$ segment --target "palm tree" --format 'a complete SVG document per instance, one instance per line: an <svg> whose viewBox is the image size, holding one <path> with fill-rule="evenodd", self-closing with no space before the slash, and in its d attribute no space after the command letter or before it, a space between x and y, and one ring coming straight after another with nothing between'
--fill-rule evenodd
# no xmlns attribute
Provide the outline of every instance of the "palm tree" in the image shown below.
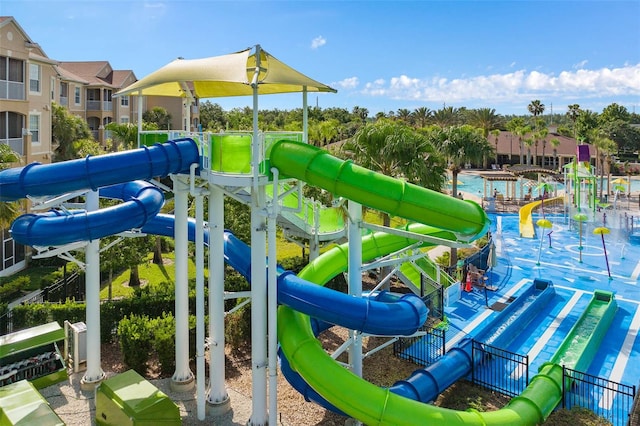
<svg viewBox="0 0 640 426"><path fill-rule="evenodd" d="M411 113L413 121L415 127L420 128L426 127L431 116L433 112L429 108L423 107L419 107Z"/></svg>
<svg viewBox="0 0 640 426"><path fill-rule="evenodd" d="M520 127L524 127L526 124L522 117L515 117L506 123L506 129L510 132L512 136L516 136L516 130ZM520 141L520 164L522 164L522 144ZM512 144L510 150L510 154L509 159L511 164L513 155L512 148ZM512 142L513 137L510 141Z"/></svg>
<svg viewBox="0 0 640 426"><path fill-rule="evenodd" d="M356 106L352 108L352 115L362 121L362 123L365 123L367 119L369 113L368 109L362 107Z"/></svg>
<svg viewBox="0 0 640 426"><path fill-rule="evenodd" d="M402 121L407 124L411 124L411 113L408 109L404 108L402 108L397 110L397 112L396 116L398 120Z"/></svg>
<svg viewBox="0 0 640 426"><path fill-rule="evenodd" d="M499 129L495 129L491 131L492 136L494 137L495 151L495 164L498 165L498 147L499 137L501 133Z"/></svg>
<svg viewBox="0 0 640 426"><path fill-rule="evenodd" d="M480 129L484 138L488 139L489 134L492 130L497 129L501 126L503 121L501 116L496 113L495 109L485 108L469 110L468 119L468 123ZM483 167L486 168L486 157L483 161ZM497 152L497 145L496 150ZM497 165L497 158L496 163Z"/></svg>
<svg viewBox="0 0 640 426"><path fill-rule="evenodd" d="M437 142L438 148L442 155L447 158L452 175L452 194L457 194L457 180L458 174L462 169L466 163L476 163L480 161L487 155L491 155L493 150L487 139L482 136L481 130L469 125L463 125L461 126L452 126L446 129L436 131L433 136ZM453 267L457 265L457 250L451 247L450 262L450 266Z"/></svg>
<svg viewBox="0 0 640 426"><path fill-rule="evenodd" d="M389 120L380 120L374 123L365 125L357 131L353 138L347 141L343 146L343 153L353 159L355 163L374 171L390 176L403 178L412 183L418 184L430 189L440 190L444 184L445 178L445 164L444 159L426 137L403 123ZM390 218L385 214L383 218L385 227L390 225Z"/></svg>
<svg viewBox="0 0 640 426"><path fill-rule="evenodd" d="M575 126L578 115L579 117L580 111L580 106L577 104L571 104L570 106L569 104L566 114L572 122L573 123L574 139L576 138L576 126Z"/></svg>
<svg viewBox="0 0 640 426"><path fill-rule="evenodd" d="M529 133L530 133L531 129L529 126L520 126L516 128L515 127L514 133L518 138L519 142L520 158L520 164L524 164L523 158L524 144L523 146L524 141L524 137ZM529 158L527 158L527 166L529 163Z"/></svg>
<svg viewBox="0 0 640 426"><path fill-rule="evenodd" d="M560 144L560 140L557 138L552 138L550 141L551 146L552 144L553 150L554 159L553 162L553 169L557 171L558 166L557 162L557 158L558 154L557 149Z"/></svg>
<svg viewBox="0 0 640 426"><path fill-rule="evenodd" d="M542 141L542 151L541 166L544 167L545 154L546 142L546 138L548 134L548 130L545 125L544 127L540 127L536 133L536 150L535 154L536 154L535 158L537 159L537 149L538 141Z"/></svg>
<svg viewBox="0 0 640 426"><path fill-rule="evenodd" d="M538 100L533 100L527 107L529 112L533 115L534 119L534 125L538 116L543 114L545 109L545 105L540 102L542 101Z"/></svg>
<svg viewBox="0 0 640 426"><path fill-rule="evenodd" d="M452 107L444 107L438 110L433 113L433 124L439 127L443 128L451 126L458 124L460 120L460 110Z"/></svg>
<svg viewBox="0 0 640 426"><path fill-rule="evenodd" d="M530 137L523 140L524 145L527 147L527 155L526 164L527 166L531 164L531 147L532 147L534 143L534 139Z"/></svg>

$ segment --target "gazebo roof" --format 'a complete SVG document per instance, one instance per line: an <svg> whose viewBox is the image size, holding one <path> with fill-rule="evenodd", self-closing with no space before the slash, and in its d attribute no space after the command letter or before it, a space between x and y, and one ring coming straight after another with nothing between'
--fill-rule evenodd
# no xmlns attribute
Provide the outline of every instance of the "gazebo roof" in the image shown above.
<svg viewBox="0 0 640 426"><path fill-rule="evenodd" d="M484 179L490 181L517 181L518 177L511 173L480 173L480 176Z"/></svg>

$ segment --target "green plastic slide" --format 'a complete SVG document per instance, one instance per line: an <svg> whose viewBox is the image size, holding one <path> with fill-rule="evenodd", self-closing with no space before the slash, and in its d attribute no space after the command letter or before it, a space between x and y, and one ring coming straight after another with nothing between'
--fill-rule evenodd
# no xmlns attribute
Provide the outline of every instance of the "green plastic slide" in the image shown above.
<svg viewBox="0 0 640 426"><path fill-rule="evenodd" d="M335 362L324 350L313 334L308 317L282 305L279 309L278 336L284 353L293 368L321 395L340 410L368 425L416 425L431 424L462 425L533 425L543 423L560 400L562 392L562 367L554 363L544 364L527 389L501 410L485 413L472 410L462 412L435 407L405 398L367 382ZM417 233L452 239L458 236L472 240L484 234L490 222L479 206L384 176L333 157L324 151L307 145L281 141L272 146L271 164L288 176L299 179L370 207L425 224L409 225L408 230ZM589 343L577 350L583 365L590 360L615 311L615 302L612 295L597 293L584 315L592 319L578 322L591 326L575 327L566 339L585 334ZM298 277L322 285L348 267L348 245L344 244L328 251L302 270ZM416 242L408 238L382 233L374 233L363 238L363 262L395 251ZM563 345L553 360L561 359L568 346Z"/></svg>

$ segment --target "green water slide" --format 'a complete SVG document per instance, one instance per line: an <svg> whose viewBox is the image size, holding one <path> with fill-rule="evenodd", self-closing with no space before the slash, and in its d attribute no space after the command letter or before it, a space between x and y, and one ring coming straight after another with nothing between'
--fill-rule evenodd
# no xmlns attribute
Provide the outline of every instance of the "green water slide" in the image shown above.
<svg viewBox="0 0 640 426"><path fill-rule="evenodd" d="M280 201L283 207L290 209L288 210L281 210L278 220L284 226L294 227L298 231L291 232L307 238L317 233L319 241L332 241L343 236L345 232L346 226L343 209L338 207L331 207L321 206L319 203L300 195L296 188L288 184L282 184L279 189L280 194L284 194ZM267 195L273 198L273 185L267 186Z"/></svg>
<svg viewBox="0 0 640 426"><path fill-rule="evenodd" d="M588 307L550 363L543 365L524 392L499 411L482 413L473 410L459 411L444 409L405 398L367 382L335 362L324 350L312 332L309 317L284 306L279 306L278 335L282 349L290 364L315 390L332 404L350 416L369 425L413 425L432 424L485 425L535 425L543 422L559 402L562 394L562 367L556 363L572 360L568 367L581 368L590 363L616 309L613 293L597 292ZM479 206L384 176L338 159L312 146L280 141L273 146L271 153L271 164L288 176L302 180L363 204L392 214L422 223L410 225L408 231L454 240L458 236L472 240L484 234L489 223ZM298 277L322 285L348 267L348 244L343 244L328 251L302 270ZM398 250L416 242L410 238L375 232L363 238L363 261L368 261Z"/></svg>
<svg viewBox="0 0 640 426"><path fill-rule="evenodd" d="M389 214L454 232L460 240L472 241L485 234L489 226L487 215L479 205L470 201L462 201L444 194L375 172L332 156L326 151L310 145L293 141L281 140L271 146L269 155L270 165L279 168L282 177L294 178L324 189L334 194Z"/></svg>

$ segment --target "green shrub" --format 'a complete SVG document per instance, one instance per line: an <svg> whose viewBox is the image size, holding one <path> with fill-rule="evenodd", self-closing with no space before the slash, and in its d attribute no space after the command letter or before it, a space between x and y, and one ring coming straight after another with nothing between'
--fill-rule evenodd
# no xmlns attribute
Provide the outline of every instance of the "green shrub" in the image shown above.
<svg viewBox="0 0 640 426"><path fill-rule="evenodd" d="M21 293L22 289L29 287L30 283L30 276L21 276L7 283L0 286L0 302L4 302L7 303L18 297Z"/></svg>
<svg viewBox="0 0 640 426"><path fill-rule="evenodd" d="M152 336L151 323L148 316L144 315L142 316L133 315L126 316L118 323L118 335L124 363L127 367L133 369L143 376L145 376L147 371L147 362L152 346Z"/></svg>
<svg viewBox="0 0 640 426"><path fill-rule="evenodd" d="M291 271L297 274L308 264L308 258L300 256L293 256L295 257L290 257L283 259L280 263L282 267L286 270Z"/></svg>
<svg viewBox="0 0 640 426"><path fill-rule="evenodd" d="M251 310L249 305L246 305L237 311L226 316L225 321L225 340L235 351L242 352L250 350L251 332Z"/></svg>
<svg viewBox="0 0 640 426"><path fill-rule="evenodd" d="M175 318L171 313L167 313L162 316L163 317L152 319L153 341L153 347L157 355L162 374L171 374L175 369Z"/></svg>

